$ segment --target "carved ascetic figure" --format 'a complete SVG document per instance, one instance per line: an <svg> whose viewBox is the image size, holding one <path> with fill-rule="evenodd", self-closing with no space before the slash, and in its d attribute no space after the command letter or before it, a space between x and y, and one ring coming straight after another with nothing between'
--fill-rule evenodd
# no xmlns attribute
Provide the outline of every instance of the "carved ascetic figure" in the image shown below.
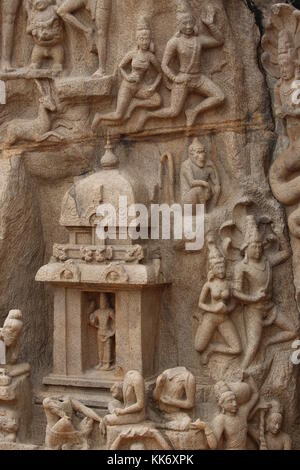
<svg viewBox="0 0 300 470"><path fill-rule="evenodd" d="M162 413L163 421L162 427L173 430L183 431L188 429L191 421L188 411L192 411L195 405L196 384L195 377L184 367L177 367L177 368L166 370L157 378L156 385L153 395L155 401L157 401L159 408Z"/></svg>
<svg viewBox="0 0 300 470"><path fill-rule="evenodd" d="M171 102L169 107L149 113L145 113L139 123L138 128L142 129L148 119L153 118L161 119L177 117L182 111L188 96L191 93L206 97L195 108L185 110L188 126L193 126L198 115L221 105L225 99L224 94L220 88L209 79L206 75L202 74L201 67L201 56L204 49L219 47L224 44L224 37L215 24L216 12L212 6L208 5L206 12L200 19L207 26L210 31L211 35L199 34L195 19L189 8L179 6L178 19L179 30L171 40L167 44L162 63L162 70L171 83ZM179 72L177 73L171 68L171 64L176 57L179 63Z"/></svg>
<svg viewBox="0 0 300 470"><path fill-rule="evenodd" d="M45 59L54 61L51 68L54 72L60 72L63 70L64 54L63 40L64 32L63 23L57 14L55 6L56 4L54 0L27 0L25 4L28 17L27 22L27 33L31 35L35 44L32 51L30 68L34 69L38 69L42 68L42 64Z"/></svg>
<svg viewBox="0 0 300 470"><path fill-rule="evenodd" d="M159 107L161 103L161 99L159 95L156 91L161 81L162 77L160 65L155 55L155 48L152 40L150 27L146 18L142 17L139 21L137 28L136 39L137 43L136 47L127 54L118 66L122 77L122 81L118 93L117 104L117 108L115 112L102 115L97 113L92 126L95 130L102 120L113 122L125 121L130 118L133 112L137 108L152 108ZM149 84L145 81L147 74L152 67L155 70L157 75L153 83Z"/></svg>
<svg viewBox="0 0 300 470"><path fill-rule="evenodd" d="M101 422L101 418L92 410L88 408L77 400L69 397L65 397L61 399L55 398L48 398L44 399L43 404L44 410L46 415L47 423L45 443L46 448L53 450L74 450L76 449L85 450L89 448L88 439L93 429L94 422ZM78 413L84 416L79 425L75 426L73 422L74 414Z"/></svg>
<svg viewBox="0 0 300 470"><path fill-rule="evenodd" d="M202 353L202 361L205 365L213 353L220 353L230 355L237 355L241 353L241 343L239 335L235 326L230 316L236 306L236 302L233 297L232 290L230 283L226 277L226 263L224 258L211 238L208 239L209 258L209 267L208 280L202 290L199 301L199 308L204 312L202 321L197 330L195 340L195 347L198 352ZM213 336L218 331L225 343L212 343Z"/></svg>
<svg viewBox="0 0 300 470"><path fill-rule="evenodd" d="M100 307L96 309L96 305L94 301L92 301L89 307L90 314L89 317L89 324L97 329L98 351L99 362L95 369L100 370L111 370L113 367L115 354L114 353L115 324L115 314L114 309L110 308L108 297L106 293L100 293Z"/></svg>
<svg viewBox="0 0 300 470"><path fill-rule="evenodd" d="M20 347L20 339L23 326L22 315L21 310L11 310L8 315L6 319L2 328L0 328L0 340L4 342L6 353L5 364L16 364L18 359Z"/></svg>
<svg viewBox="0 0 300 470"><path fill-rule="evenodd" d="M39 107L37 117L34 119L15 119L9 122L7 126L7 133L5 141L5 145L9 147L17 142L24 141L42 142L51 137L55 137L60 140L63 139L61 135L55 131L51 131L52 123L52 115L57 109L56 103L51 93L51 86L47 80L34 80L40 95L39 102Z"/></svg>
<svg viewBox="0 0 300 470"><path fill-rule="evenodd" d="M146 416L146 405L145 384L142 375L137 371L130 371L125 375L122 387L122 397L120 397L120 388L116 394L117 397L122 399L123 407L111 408L111 413L105 416L101 424L101 430L103 434L106 434L106 427L127 424L136 424L145 420ZM119 399L116 403L120 403Z"/></svg>
<svg viewBox="0 0 300 470"><path fill-rule="evenodd" d="M12 66L12 55L14 44L14 37L16 17L19 7L21 4L21 0L2 0L1 5L2 3L1 15L2 13L2 32L1 30L2 37L1 60L1 69L4 71L11 71L13 67Z"/></svg>
<svg viewBox="0 0 300 470"><path fill-rule="evenodd" d="M243 382L232 383L218 382L215 386L215 392L221 412L210 424L198 420L190 426L193 428L204 431L209 448L213 450L219 449L230 450L247 450L248 421L252 412L259 399L259 394L255 383L251 376L247 383Z"/></svg>
<svg viewBox="0 0 300 470"><path fill-rule="evenodd" d="M234 296L246 305L245 314L246 320L247 346L242 366L243 369L247 369L251 364L255 358L259 350L262 338L263 327L272 325L277 327L280 331L265 340L265 347L294 339L296 336L294 329L287 318L277 309L272 299L273 294L272 277L272 269L276 266L285 262L290 257L290 249L284 235L284 227L278 227L273 224L272 228L278 239L281 245L281 250L274 254L266 255L264 252L264 244L254 217L248 215L243 250L245 254L244 259L236 265L234 279Z"/></svg>
<svg viewBox="0 0 300 470"><path fill-rule="evenodd" d="M282 431L283 419L283 410L281 404L277 401L273 400L270 404L269 409L266 416L263 412L263 420L261 423L261 427L259 439L260 445L260 450L276 450L280 451L285 450L291 450L292 446L292 442L290 436Z"/></svg>
<svg viewBox="0 0 300 470"><path fill-rule="evenodd" d="M188 149L188 159L182 164L180 173L181 195L181 200L182 204L190 204L194 205L199 204L207 205L213 198L216 204L220 194L220 184L218 174L216 169L212 162L207 160L206 152L204 147L196 137Z"/></svg>
<svg viewBox="0 0 300 470"><path fill-rule="evenodd" d="M99 64L98 70L94 74L94 76L104 76L106 72L107 50L108 34L111 12L112 0L59 0L59 7L57 8L57 12L65 22L84 33L87 39L88 45L92 53L94 50L94 42L96 42L96 49L98 54ZM91 28L79 20L75 15L76 12L83 8L87 9L91 13L92 19L95 24L95 31Z"/></svg>
<svg viewBox="0 0 300 470"><path fill-rule="evenodd" d="M19 419L18 415L15 410L10 409L6 409L1 407L0 412L0 441L11 442L16 442L17 437L17 433L19 429Z"/></svg>

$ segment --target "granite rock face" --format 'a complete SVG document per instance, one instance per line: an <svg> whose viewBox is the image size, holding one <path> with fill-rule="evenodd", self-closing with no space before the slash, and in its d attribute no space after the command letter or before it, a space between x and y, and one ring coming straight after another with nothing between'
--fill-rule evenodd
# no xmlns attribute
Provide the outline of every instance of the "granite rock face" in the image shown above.
<svg viewBox="0 0 300 470"><path fill-rule="evenodd" d="M293 2L225 0L81 0L2 0L1 5L1 90L5 90L0 107L0 260L0 313L3 321L11 309L22 310L21 358L32 365L31 384L25 391L33 398L33 408L26 404L26 426L12 436L0 433L2 448L99 449L300 449L300 434L296 426L299 408L299 367L295 361L299 326L299 256L297 171L299 106L296 96L300 54L300 20ZM126 220L118 199L127 196L127 202L149 211L151 204L177 204L177 213L189 204L195 222L197 206L204 208L204 244L193 251L188 248L187 234L180 240L172 230L169 239L129 236L135 218L139 216L140 234L148 235L156 226L155 220L130 213ZM113 232L99 234L99 206L110 203L117 213L109 225ZM7 362L5 337L0 338L4 383L14 375ZM29 382L29 371L16 364L18 376Z"/></svg>

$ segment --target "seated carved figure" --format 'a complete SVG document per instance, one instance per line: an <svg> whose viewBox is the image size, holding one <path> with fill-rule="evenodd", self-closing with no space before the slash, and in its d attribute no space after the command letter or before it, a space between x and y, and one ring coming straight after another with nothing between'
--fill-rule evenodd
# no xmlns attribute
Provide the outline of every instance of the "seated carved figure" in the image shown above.
<svg viewBox="0 0 300 470"><path fill-rule="evenodd" d="M173 430L188 430L191 422L191 419L188 412L194 408L195 404L196 383L195 378L185 367L177 367L177 368L166 370L159 376L156 382L156 387L153 394L154 398L158 403L159 408L163 415L164 423L160 426Z"/></svg>
<svg viewBox="0 0 300 470"><path fill-rule="evenodd" d="M213 450L219 449L230 450L247 450L248 421L249 417L259 399L259 395L254 380L250 377L249 384L242 382L232 383L228 384L224 382L218 382L215 386L215 392L221 412L213 421L210 425L198 420L190 426L194 429L198 429L204 431L207 441L208 447Z"/></svg>
<svg viewBox="0 0 300 470"><path fill-rule="evenodd" d="M144 380L141 374L137 371L130 371L125 375L122 387L122 398L119 392L115 394L122 400L123 407L113 407L112 412L104 417L101 424L101 430L104 435L106 434L106 427L119 425L136 424L145 420L146 416L146 401ZM118 391L118 387L114 390ZM119 400L120 404L121 406L121 400Z"/></svg>
<svg viewBox="0 0 300 470"><path fill-rule="evenodd" d="M66 397L62 399L46 398L43 402L43 406L45 411L47 422L45 444L47 448L54 450L80 449L84 450L88 449L88 438L92 431L94 422L100 422L100 417L92 410L85 406L77 400ZM78 426L75 425L73 421L75 411L85 416Z"/></svg>
<svg viewBox="0 0 300 470"><path fill-rule="evenodd" d="M31 35L35 44L32 51L30 68L37 69L42 68L42 63L44 59L53 59L53 64L52 69L56 72L62 71L64 59L63 36L63 23L56 12L53 0L27 0L26 7L28 17L27 28L27 33Z"/></svg>
<svg viewBox="0 0 300 470"><path fill-rule="evenodd" d="M180 173L181 191L181 196L182 204L193 204L191 205L202 204L206 205L214 198L216 203L220 194L220 187L219 178L216 169L212 163L207 161L206 153L204 148L196 137L188 149L188 159L182 164Z"/></svg>

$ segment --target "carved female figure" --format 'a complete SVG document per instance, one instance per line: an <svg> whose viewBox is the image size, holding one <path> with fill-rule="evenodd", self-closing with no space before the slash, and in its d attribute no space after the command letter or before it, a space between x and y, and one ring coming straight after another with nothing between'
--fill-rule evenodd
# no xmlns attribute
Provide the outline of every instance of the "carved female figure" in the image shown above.
<svg viewBox="0 0 300 470"><path fill-rule="evenodd" d="M226 267L225 260L214 243L211 239L208 244L209 252L209 268L208 281L204 286L201 293L198 307L204 311L203 319L197 330L195 341L195 347L197 351L203 354L202 361L204 364L208 362L210 356L215 352L232 355L238 355L241 351L241 343L239 335L235 326L230 316L236 305L236 303L232 295L230 283L226 278ZM224 340L224 344L217 343L211 344L214 334L218 331Z"/></svg>
<svg viewBox="0 0 300 470"><path fill-rule="evenodd" d="M243 247L245 251L245 258L235 267L234 292L234 296L248 306L246 310L247 349L242 366L244 370L250 365L255 358L258 352L262 337L263 327L272 325L277 326L281 331L266 340L266 346L283 342L289 341L295 338L296 334L290 322L277 310L272 298L272 268L286 261L290 255L290 251L286 240L283 233L284 228L279 229L274 226L273 230L276 234L281 244L281 251L267 257L264 253L264 246L254 217L248 215L245 234L245 243Z"/></svg>
<svg viewBox="0 0 300 470"><path fill-rule="evenodd" d="M155 49L151 37L151 30L147 21L144 17L138 22L136 39L137 43L136 47L126 55L119 65L119 69L122 77L122 81L118 93L117 104L117 108L115 112L102 115L98 113L95 117L92 126L94 131L102 120L113 122L124 121L130 118L134 110L139 107L146 108L152 108L159 107L161 103L161 99L156 90L161 81L162 77L160 65L155 55ZM145 80L147 73L152 67L157 73L156 79L151 85L147 84ZM126 70L129 66L130 71Z"/></svg>
<svg viewBox="0 0 300 470"><path fill-rule="evenodd" d="M215 19L215 9L209 5L206 15L202 17L202 21L209 29L212 35L199 34L195 19L192 13L189 9L184 9L180 8L178 16L179 31L167 44L162 63L162 70L171 83L172 88L171 95L171 103L169 107L153 112L145 114L141 119L138 125L138 129L142 129L147 120L151 118L156 118L160 119L177 117L183 109L187 98L190 93L195 93L206 98L193 109L186 110L187 125L192 126L199 114L221 105L225 101L224 92L206 76L201 73L201 56L204 49L219 47L225 42L221 33L214 23ZM170 65L172 60L177 57L179 64L179 74L175 72Z"/></svg>

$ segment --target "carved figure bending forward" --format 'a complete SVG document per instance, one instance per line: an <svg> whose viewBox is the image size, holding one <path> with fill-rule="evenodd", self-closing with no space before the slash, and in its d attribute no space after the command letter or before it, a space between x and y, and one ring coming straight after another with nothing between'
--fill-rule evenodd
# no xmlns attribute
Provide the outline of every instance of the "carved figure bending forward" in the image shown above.
<svg viewBox="0 0 300 470"><path fill-rule="evenodd" d="M144 380L141 374L137 371L130 371L125 375L122 390L122 396L123 408L114 408L112 413L105 416L101 424L101 430L103 434L106 434L106 427L125 424L136 424L145 420L146 416L146 401Z"/></svg>
<svg viewBox="0 0 300 470"><path fill-rule="evenodd" d="M286 261L290 255L289 247L283 232L284 228L277 228L273 225L273 230L276 234L281 244L281 251L267 257L264 253L264 246L255 220L253 216L248 216L244 243L245 255L244 260L237 264L235 269L234 292L235 297L248 306L245 312L246 317L247 347L242 367L245 369L250 365L255 358L258 352L262 337L263 327L272 325L277 326L281 331L266 340L266 346L283 342L289 341L295 338L296 334L288 319L283 316L281 312L277 311L276 307L272 299L272 268Z"/></svg>
<svg viewBox="0 0 300 470"><path fill-rule="evenodd" d="M155 48L151 36L151 29L145 18L141 18L138 24L136 38L137 44L136 48L129 52L124 58L119 65L119 69L122 76L122 81L119 89L117 101L117 108L115 112L102 115L98 113L95 117L92 127L95 130L102 120L114 122L115 121L124 121L129 119L135 109L139 107L146 108L152 108L159 107L161 103L161 99L156 90L161 81L162 77L160 65L154 53ZM155 81L150 85L144 82L147 72L153 67L157 74ZM130 66L130 71L126 70Z"/></svg>
<svg viewBox="0 0 300 470"><path fill-rule="evenodd" d="M74 14L80 9L85 8L91 12L92 19L95 23L96 31L96 44L99 62L99 67L94 76L104 76L106 72L107 48L108 30L110 19L112 3L112 0L60 0L60 5L57 10L58 15L67 23L83 32L86 36L90 48L92 52L94 41L93 39L94 33L93 29L84 24L79 20L78 20Z"/></svg>
<svg viewBox="0 0 300 470"><path fill-rule="evenodd" d="M224 92L206 76L201 73L201 54L204 49L219 47L223 45L224 41L223 37L219 30L214 24L215 16L215 11L212 6L208 6L206 16L202 18L202 22L209 28L211 35L199 34L193 14L188 10L180 11L178 17L179 31L167 44L162 63L162 69L166 76L172 82L171 102L169 107L153 112L145 114L139 123L138 128L142 129L149 118L175 118L180 114L190 93L195 93L206 98L193 109L186 110L187 125L192 126L199 114L211 109L219 106L225 101ZM169 64L177 57L179 64L179 73L174 72Z"/></svg>
<svg viewBox="0 0 300 470"><path fill-rule="evenodd" d="M215 385L215 392L221 412L213 421L211 425L198 420L190 426L195 429L203 430L205 434L209 448L213 450L219 449L230 450L246 450L247 446L248 419L259 398L259 394L254 381L250 376L249 384L241 382L228 384L221 381Z"/></svg>
<svg viewBox="0 0 300 470"><path fill-rule="evenodd" d="M235 326L230 316L236 305L235 299L233 297L230 284L226 278L226 267L225 260L211 239L208 243L209 253L209 268L208 281L204 286L201 293L198 307L204 311L203 319L197 330L195 341L195 347L198 352L203 353L202 361L204 364L208 362L210 356L215 352L232 355L236 355L241 353L241 343L239 335ZM218 331L224 340L224 344L217 343L211 344L214 334Z"/></svg>
<svg viewBox="0 0 300 470"><path fill-rule="evenodd" d="M4 342L6 350L6 359L5 363L14 365L17 361L19 353L20 347L20 340L23 324L22 318L22 314L20 310L11 310L8 315L6 319L2 328L0 328L0 339Z"/></svg>
<svg viewBox="0 0 300 470"><path fill-rule="evenodd" d="M17 12L22 0L2 0L2 12L1 10L2 18L2 39L1 62L1 67L3 71L10 71L12 68L12 54L14 43L14 32L16 20Z"/></svg>
<svg viewBox="0 0 300 470"><path fill-rule="evenodd" d="M42 67L42 63L44 59L53 59L52 71L59 72L63 70L64 55L63 38L63 23L56 13L55 2L52 0L27 0L26 7L28 17L27 28L27 33L31 35L35 43L32 53L30 67L34 69L38 69Z"/></svg>
<svg viewBox="0 0 300 470"><path fill-rule="evenodd" d="M182 164L180 177L181 189L181 199L182 204L190 204L194 205L199 204L203 204L206 206L209 201L214 197L216 203L220 194L220 183L217 171L212 162L207 162L205 149L196 137L188 149L188 159Z"/></svg>
<svg viewBox="0 0 300 470"><path fill-rule="evenodd" d="M156 385L153 396L158 403L159 409L163 412L163 416L166 421L164 425L167 429L179 430L183 431L188 429L191 422L191 418L186 411L194 409L195 403L196 384L195 377L184 367L177 367L177 368L166 370L157 378Z"/></svg>
<svg viewBox="0 0 300 470"><path fill-rule="evenodd" d="M102 293L100 296L100 308L95 310L95 302L92 302L90 306L91 312L89 319L90 325L98 329L98 350L99 362L95 369L109 370L112 368L114 361L114 348L115 326L115 314L114 309L110 308L108 299L106 294Z"/></svg>
<svg viewBox="0 0 300 470"><path fill-rule="evenodd" d="M88 449L88 438L92 431L94 422L101 422L101 418L92 410L85 406L77 400L69 398L58 399L54 398L46 398L43 402L43 406L45 411L47 422L45 446L53 450L66 450L79 449L84 450ZM77 412L85 416L84 418L77 427L73 424L72 420L74 416L74 412Z"/></svg>

